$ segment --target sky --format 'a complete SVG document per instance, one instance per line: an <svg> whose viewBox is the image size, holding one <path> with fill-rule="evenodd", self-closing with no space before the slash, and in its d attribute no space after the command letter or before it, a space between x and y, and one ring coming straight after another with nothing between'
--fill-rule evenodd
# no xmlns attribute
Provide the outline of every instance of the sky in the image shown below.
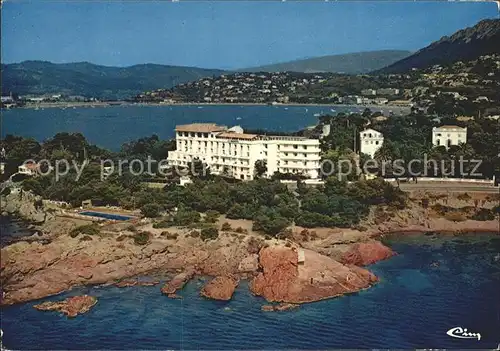
<svg viewBox="0 0 500 351"><path fill-rule="evenodd" d="M251 67L309 57L386 49L418 50L445 35L450 35L458 30L475 24L482 19L498 17L497 7L495 3L463 2L426 2L420 1L404 2L374 1L285 2L275 1L182 1L178 2L154 1L49 1L45 0L24 1L8 0L3 3L1 30L2 50L1 57L3 64L28 60L42 60L60 63L85 61L110 66L126 66L149 63L228 69Z"/></svg>

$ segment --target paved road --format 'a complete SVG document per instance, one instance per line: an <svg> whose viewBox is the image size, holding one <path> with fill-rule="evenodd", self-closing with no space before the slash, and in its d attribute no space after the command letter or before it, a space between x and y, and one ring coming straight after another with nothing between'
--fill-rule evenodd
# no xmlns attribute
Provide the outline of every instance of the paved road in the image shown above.
<svg viewBox="0 0 500 351"><path fill-rule="evenodd" d="M420 182L416 184L414 183L400 183L400 189L404 191L415 191L420 190L425 191L456 192L464 193L465 192L471 193L476 192L485 193L500 194L500 188L489 185L484 185L468 183L455 183L445 182L441 183L433 182Z"/></svg>

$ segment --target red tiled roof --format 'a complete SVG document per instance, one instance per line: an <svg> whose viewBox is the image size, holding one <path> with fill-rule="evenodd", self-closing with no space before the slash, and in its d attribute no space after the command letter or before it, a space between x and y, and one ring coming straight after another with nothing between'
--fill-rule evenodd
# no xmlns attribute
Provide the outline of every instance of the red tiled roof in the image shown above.
<svg viewBox="0 0 500 351"><path fill-rule="evenodd" d="M226 130L228 128L224 126L220 126L214 123L194 123L192 124L180 125L176 126L176 131L187 132L198 132L207 133Z"/></svg>

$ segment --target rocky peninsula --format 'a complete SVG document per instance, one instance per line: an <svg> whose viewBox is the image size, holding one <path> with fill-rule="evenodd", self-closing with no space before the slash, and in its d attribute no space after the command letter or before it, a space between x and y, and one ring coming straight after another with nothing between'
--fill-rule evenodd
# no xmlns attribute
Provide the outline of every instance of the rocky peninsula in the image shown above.
<svg viewBox="0 0 500 351"><path fill-rule="evenodd" d="M97 228L93 235L72 234L81 223L63 211L51 212L36 227L47 241L19 241L1 249L0 276L3 290L1 304L6 305L34 300L57 294L78 286L89 285L114 284L120 287L162 284L161 293L173 298L193 276L214 276L200 291L201 295L211 299L230 300L241 278L248 280L251 291L271 302L295 305L335 297L365 289L377 283L377 277L364 266L392 257L395 253L378 239L391 232L420 231L452 231L456 234L465 231L483 231L498 232L498 219L482 221L471 220L455 221L440 217L414 200L409 207L381 221L380 214L373 213L359 228L321 228L307 229L296 226L289 228L286 237L266 237L252 230L252 221L227 219L222 215L215 224L220 228L229 224L230 229L222 230L215 240L203 240L197 232L187 227L170 227L168 233L154 227L152 220L146 219L134 222L101 222L92 224ZM41 210L27 205L35 202L28 195L27 200L11 206L11 210L24 215L34 214L39 219ZM62 305L55 303L37 305L41 309L64 309L80 300L69 300ZM137 233L147 233L145 242L137 241ZM155 280L144 281L136 277L155 275ZM265 310L280 310L274 305Z"/></svg>

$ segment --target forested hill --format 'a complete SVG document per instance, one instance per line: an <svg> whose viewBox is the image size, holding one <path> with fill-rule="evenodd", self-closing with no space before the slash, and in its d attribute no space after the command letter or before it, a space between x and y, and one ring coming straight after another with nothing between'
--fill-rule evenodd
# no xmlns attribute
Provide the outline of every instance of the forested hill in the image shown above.
<svg viewBox="0 0 500 351"><path fill-rule="evenodd" d="M218 76L224 71L218 70L197 68L193 67L171 66L154 64L144 64L127 67L112 67L97 65L86 62L62 64L56 64L44 61L26 61L19 63L1 65L2 79L2 96L10 93L25 94L54 94L77 95L107 99L124 99L142 92L162 88L169 87L206 77Z"/></svg>
<svg viewBox="0 0 500 351"><path fill-rule="evenodd" d="M262 66L250 68L246 68L237 70L243 72L297 72L308 73L329 72L334 73L357 74L365 73L385 67L410 55L411 51L395 50L383 50L379 51L374 51L324 56Z"/></svg>
<svg viewBox="0 0 500 351"><path fill-rule="evenodd" d="M446 36L424 48L414 54L395 63L379 71L378 73L401 73L406 72L414 68L423 69L436 65L446 65L461 61L471 61L476 59L481 56L496 54L500 54L500 20L496 19L490 19L481 21L474 26L458 31L451 36Z"/></svg>

